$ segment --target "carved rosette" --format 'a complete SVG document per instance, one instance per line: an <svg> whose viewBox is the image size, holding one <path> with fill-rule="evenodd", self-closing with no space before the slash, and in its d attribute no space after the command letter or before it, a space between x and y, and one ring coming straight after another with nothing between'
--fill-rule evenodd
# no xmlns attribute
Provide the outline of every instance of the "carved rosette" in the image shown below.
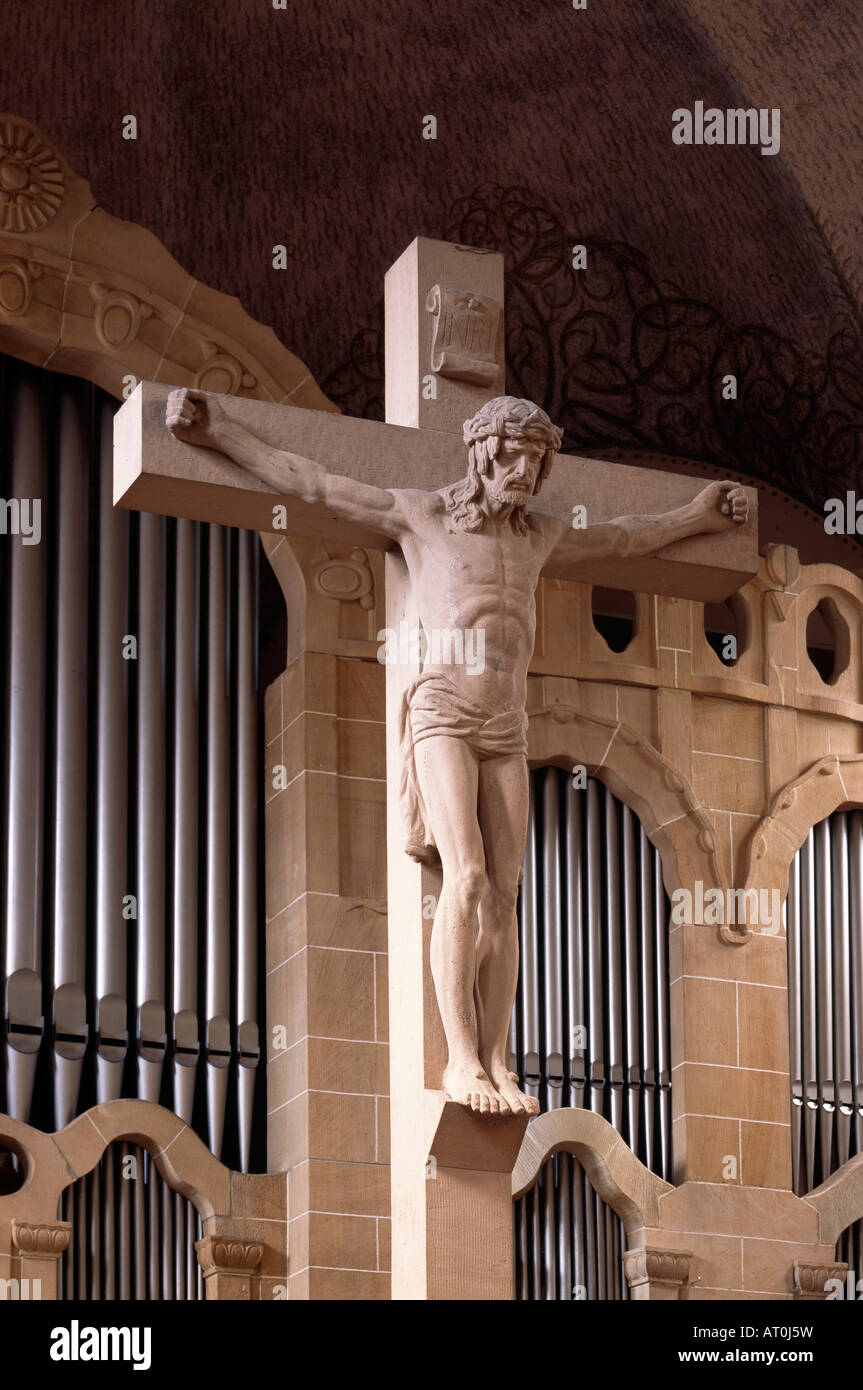
<svg viewBox="0 0 863 1390"><path fill-rule="evenodd" d="M263 1245L259 1242L248 1241L236 1238L209 1236L197 1241L195 1246L199 1263L205 1279L212 1274L248 1276L260 1265L263 1253Z"/></svg>
<svg viewBox="0 0 863 1390"><path fill-rule="evenodd" d="M13 1243L19 1254L33 1258L56 1259L68 1248L71 1232L71 1223L65 1222L38 1224L12 1219L12 1237Z"/></svg>
<svg viewBox="0 0 863 1390"><path fill-rule="evenodd" d="M796 1298L803 1300L824 1300L827 1295L827 1285L829 1281L837 1280L844 1286L848 1267L846 1263L837 1262L828 1264L824 1263L810 1263L795 1261L793 1268L794 1290Z"/></svg>
<svg viewBox="0 0 863 1390"><path fill-rule="evenodd" d="M628 1284L632 1290L645 1285L650 1289L650 1297L669 1298L680 1298L682 1290L690 1281L693 1258L692 1252L666 1250L653 1247L642 1247L624 1253L624 1266Z"/></svg>
<svg viewBox="0 0 863 1390"><path fill-rule="evenodd" d="M12 121L0 122L0 230L16 233L31 232L49 223L56 215L63 202L64 182L62 171L54 150L30 128Z"/></svg>

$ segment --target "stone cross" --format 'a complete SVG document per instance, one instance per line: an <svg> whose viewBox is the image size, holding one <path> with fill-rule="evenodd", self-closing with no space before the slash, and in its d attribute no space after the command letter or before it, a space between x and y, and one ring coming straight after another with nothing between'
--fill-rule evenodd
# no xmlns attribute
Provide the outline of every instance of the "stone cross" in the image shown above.
<svg viewBox="0 0 863 1390"><path fill-rule="evenodd" d="M166 388L145 383L118 414L115 429L115 504L172 515L386 549L387 630L396 638L387 669L388 872L394 1298L512 1297L511 1172L531 1109L500 1061L473 1072L455 1052L482 1037L483 1015L511 1008L515 977L483 987L482 972L512 974L513 959L496 966L494 951L474 954L477 909L449 901L471 878L474 866L460 851L468 823L454 807L480 710L480 757L496 765L478 784L488 803L484 849L491 883L491 845L513 828L499 889L513 923L517 865L523 853L525 776L518 694L506 704L498 678L502 660L522 666L510 683L523 686L532 645L533 590L540 574L708 601L724 599L757 569L754 497L738 487L716 484L705 490L690 477L560 455L548 473L560 432L530 403L503 404L503 262L497 255L418 238L388 273L386 285L386 425L281 405L182 393L169 407L174 436L166 428ZM491 672L453 683L443 659L397 639L428 627L428 613L458 608L447 632L485 634L488 619L469 615L487 560L498 567L496 584L511 596L517 619L491 639ZM415 697L421 672L426 741L413 769L428 826L404 855L405 710L418 740ZM432 970L430 903L448 918ZM471 444L472 486L441 494L466 473L462 430ZM467 999L456 991L460 953L471 967ZM518 544L511 538L529 497L531 519ZM435 834L447 876L427 852ZM456 737L434 736L441 720L454 722ZM493 1022L494 1035L505 1036L508 1015ZM631 522L605 525L626 513Z"/></svg>

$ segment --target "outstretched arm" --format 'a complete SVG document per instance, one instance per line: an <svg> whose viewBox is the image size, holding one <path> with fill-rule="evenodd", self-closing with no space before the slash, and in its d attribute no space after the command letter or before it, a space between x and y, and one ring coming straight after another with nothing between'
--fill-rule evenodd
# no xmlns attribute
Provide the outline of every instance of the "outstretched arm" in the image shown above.
<svg viewBox="0 0 863 1390"><path fill-rule="evenodd" d="M269 446L236 422L231 421L217 400L201 391L180 389L169 394L166 413L166 425L178 440L221 452L276 494L294 496L307 503L323 503L337 516L372 528L398 541L406 530L406 521L398 493L375 487L328 471L320 464L296 454Z"/></svg>
<svg viewBox="0 0 863 1390"><path fill-rule="evenodd" d="M716 482L708 485L690 502L679 508L662 514L621 517L581 529L563 528L551 550L556 559L575 564L612 557L625 558L654 554L673 542L698 534L727 531L745 523L748 518L748 501L744 487L731 482Z"/></svg>

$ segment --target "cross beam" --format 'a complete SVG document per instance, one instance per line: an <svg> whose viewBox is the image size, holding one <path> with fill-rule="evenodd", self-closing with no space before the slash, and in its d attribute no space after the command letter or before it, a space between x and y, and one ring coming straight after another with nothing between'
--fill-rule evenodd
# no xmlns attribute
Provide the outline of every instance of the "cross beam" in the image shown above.
<svg viewBox="0 0 863 1390"><path fill-rule="evenodd" d="M171 387L147 382L141 384L115 416L114 502L117 506L266 532L275 531L386 549L392 544L372 529L331 516L323 506L276 494L213 451L177 441L165 426L165 407ZM382 423L273 403L226 396L218 397L230 417L269 444L313 460L333 472L387 489L410 488L433 490L457 481L466 472L466 450L458 434ZM657 555L572 564L553 556L543 572L551 577L713 602L722 601L755 574L757 567L757 497L750 488L750 520L733 532L699 536L674 543ZM570 523L574 506L585 506L588 525L625 515L663 512L686 504L703 486L705 480L561 453L530 509ZM276 526L274 508L283 507Z"/></svg>

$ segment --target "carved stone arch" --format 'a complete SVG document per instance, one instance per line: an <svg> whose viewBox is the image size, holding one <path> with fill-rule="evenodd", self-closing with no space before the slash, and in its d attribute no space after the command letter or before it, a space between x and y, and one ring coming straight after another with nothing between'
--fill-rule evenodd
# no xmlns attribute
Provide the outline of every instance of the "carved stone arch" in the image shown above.
<svg viewBox="0 0 863 1390"><path fill-rule="evenodd" d="M0 114L0 350L34 365L88 379L120 399L129 393L130 380L151 380L322 410L338 410L318 388L306 365L279 341L272 329L253 320L235 298L198 282L173 258L156 236L139 225L113 217L96 205L89 184L73 170L48 135L22 116Z"/></svg>
<svg viewBox="0 0 863 1390"><path fill-rule="evenodd" d="M673 1187L652 1173L637 1158L614 1127L602 1116L592 1111L579 1108L563 1108L543 1114L530 1123L524 1137L512 1176L513 1199L517 1199L535 1184L541 1168L554 1153L562 1151L571 1153L579 1160L596 1192L618 1214L629 1234L644 1226L659 1226L659 1198Z"/></svg>
<svg viewBox="0 0 863 1390"><path fill-rule="evenodd" d="M786 893L791 863L813 826L837 810L863 806L863 755L844 755L832 754L817 760L798 777L787 783L773 799L770 811L751 835L745 889L770 888L782 883Z"/></svg>
<svg viewBox="0 0 863 1390"><path fill-rule="evenodd" d="M557 703L529 711L528 757L531 766L554 765L571 770L574 765L583 764L588 774L601 780L612 793L636 812L648 837L660 854L667 893L700 880L709 886L723 887L727 876L719 861L716 835L710 819L688 783L664 756L632 727L621 721L588 715L567 704ZM739 940L742 934L735 931L734 938Z"/></svg>
<svg viewBox="0 0 863 1390"><path fill-rule="evenodd" d="M5 1115L0 1122L0 1140L11 1144L24 1161L25 1181L15 1194L0 1199L0 1222L6 1202L12 1216L45 1221L55 1220L62 1190L94 1169L111 1143L124 1140L148 1150L166 1183L191 1201L203 1219L230 1215L232 1172L214 1157L200 1136L169 1110L147 1101L123 1099L101 1103L75 1118L61 1131L50 1135Z"/></svg>

